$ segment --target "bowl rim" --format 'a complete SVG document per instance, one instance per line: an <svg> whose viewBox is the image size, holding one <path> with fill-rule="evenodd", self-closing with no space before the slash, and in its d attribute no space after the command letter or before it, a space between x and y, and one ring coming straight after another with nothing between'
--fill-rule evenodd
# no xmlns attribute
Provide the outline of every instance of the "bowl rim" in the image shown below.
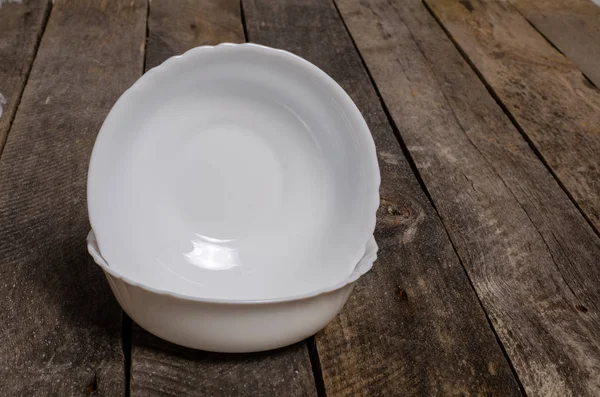
<svg viewBox="0 0 600 397"><path fill-rule="evenodd" d="M98 213L94 214L90 207L89 203L95 201L90 195L93 178L88 177L95 172L99 154L96 149L98 140L102 136L102 132L106 127L107 122L113 114L112 109L153 83L156 73L163 73L179 62L185 62L191 55L222 50L228 51L233 48L244 48L261 53L284 58L293 62L311 74L317 77L338 100L347 111L355 115L352 123L357 134L363 136L362 152L368 153L366 164L371 163L367 168L369 174L371 193L366 195L364 208L367 215L364 220L361 241L365 241L352 254L353 262L359 263L364 259L365 251L363 247L367 246L374 232L376 223L376 213L380 203L379 189L381 184L381 179L375 144L369 128L362 114L348 93L330 76L317 66L299 56L287 51L253 43L222 43L214 46L206 45L193 48L180 55L170 57L161 64L147 71L126 90L113 105L98 133L90 159L88 170L87 189L88 215L92 230L96 230ZM254 303L290 300L295 300L300 297L317 295L324 292L317 291L286 298L263 299L253 300ZM329 291L339 288L339 284L347 284L347 280L325 289ZM94 236L99 252L101 248L101 242ZM146 285L146 288L158 292L163 291ZM346 279L351 279L356 272L356 268ZM242 300L230 301L233 302L250 302ZM203 301L208 301L213 298L202 298ZM130 280L129 284L139 284ZM216 298L214 302L224 302ZM187 295L180 296L189 299ZM111 268L111 275L115 268ZM102 241L102 236L98 237Z"/></svg>
<svg viewBox="0 0 600 397"><path fill-rule="evenodd" d="M131 278L121 274L114 268L110 266L102 256L99 249L93 228L88 234L87 239L87 247L89 253L100 268L111 276L127 284L141 289L151 293L167 297L189 301L208 303L229 304L245 305L252 304L260 304L281 303L308 299L339 290L355 282L362 276L372 268L373 264L377 259L377 255L379 248L373 235L367 243L364 254L349 277L342 281L332 286L311 291L306 293L274 298L262 299L227 299L219 298L199 297L158 288L133 280Z"/></svg>

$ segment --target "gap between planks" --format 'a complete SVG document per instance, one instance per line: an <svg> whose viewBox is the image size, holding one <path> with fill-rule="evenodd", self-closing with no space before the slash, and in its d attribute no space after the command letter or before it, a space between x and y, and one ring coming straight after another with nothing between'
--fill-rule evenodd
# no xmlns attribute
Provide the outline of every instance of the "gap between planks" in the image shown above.
<svg viewBox="0 0 600 397"><path fill-rule="evenodd" d="M245 42L248 42L248 33L246 23L245 15L244 13L243 0L240 0L239 3L240 13L241 17L241 21L243 29L244 39Z"/></svg>
<svg viewBox="0 0 600 397"><path fill-rule="evenodd" d="M306 339L306 344L311 364L314 379L317 393L317 397L327 397L323 375L319 356L318 349L314 335Z"/></svg>
<svg viewBox="0 0 600 397"><path fill-rule="evenodd" d="M124 390L124 397L131 397L131 378L132 356L132 343L133 321L122 309L122 324L121 333L122 345L124 360L123 362L124 366L124 375L125 379ZM149 17L151 0L147 0L146 4L145 27L145 38L143 43L142 66L143 75L146 71L147 55L147 49L149 34Z"/></svg>
<svg viewBox="0 0 600 397"><path fill-rule="evenodd" d="M12 114L9 114L9 120L8 127L5 134L2 136L0 130L0 159L3 152L11 130L13 123L18 111L21 102L22 96L27 86L27 85L33 64L36 58L40 43L45 32L46 26L52 10L53 4L53 0L46 0L46 9L43 16L40 32L38 33L37 38L34 44L33 55L28 65L25 75L23 84L21 86L16 98L16 104ZM4 105L0 102L0 108Z"/></svg>

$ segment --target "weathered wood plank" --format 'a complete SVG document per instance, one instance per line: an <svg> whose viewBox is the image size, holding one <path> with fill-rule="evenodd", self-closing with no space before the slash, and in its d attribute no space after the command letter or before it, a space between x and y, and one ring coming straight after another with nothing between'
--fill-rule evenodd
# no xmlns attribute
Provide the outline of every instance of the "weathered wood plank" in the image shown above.
<svg viewBox="0 0 600 397"><path fill-rule="evenodd" d="M12 3L4 4L0 9L0 149L1 153L15 113L33 61L40 38L44 28L50 6L48 0L27 0L22 3Z"/></svg>
<svg viewBox="0 0 600 397"><path fill-rule="evenodd" d="M594 396L600 393L598 370L600 366L600 323L598 319L600 240L490 95L479 79L419 0L391 3L384 0L370 0L359 3L348 0L337 0L337 4L398 129L414 160L476 289L528 395L533 396Z"/></svg>
<svg viewBox="0 0 600 397"><path fill-rule="evenodd" d="M515 6L548 40L575 63L580 69L596 86L600 88L600 5L596 5L590 0L512 0Z"/></svg>
<svg viewBox="0 0 600 397"><path fill-rule="evenodd" d="M322 368L325 391L328 396L445 395L520 395L519 388L487 322L483 312L438 217L420 187L405 159L357 53L332 3L328 1L281 1L244 0L243 5L249 40L289 50L306 58L325 70L345 88L361 110L373 134L377 146L382 178L381 192L382 204L378 214L376 237L380 247L379 258L371 272L359 281L345 309L335 321L315 337Z"/></svg>
<svg viewBox="0 0 600 397"><path fill-rule="evenodd" d="M146 58L146 70L156 66L172 56L181 54L193 47L204 45L214 45L224 42L240 43L245 41L240 11L239 1L191 0L182 0L175 3L162 0L152 0L149 12L148 29L148 38Z"/></svg>
<svg viewBox="0 0 600 397"><path fill-rule="evenodd" d="M426 0L434 13L478 70L499 99L512 115L552 170L599 232L600 230L600 139L600 90L589 83L576 66L555 49L507 2L486 1L458 2L443 0Z"/></svg>
<svg viewBox="0 0 600 397"><path fill-rule="evenodd" d="M287 396L294 397L317 396L306 343L302 342L289 347L273 351L250 354L223 354L206 352L184 348L161 340L134 325L131 384L131 396L253 396Z"/></svg>
<svg viewBox="0 0 600 397"><path fill-rule="evenodd" d="M132 341L131 392L132 397L163 396L167 395L182 396L304 396L317 395L306 343L301 343L274 352L232 355L211 353L182 348L161 340L134 326ZM245 42L241 18L240 2L236 0L208 0L173 2L152 0L149 12L149 40L147 46L146 69L155 66L171 56L180 54L195 46L225 42Z"/></svg>
<svg viewBox="0 0 600 397"><path fill-rule="evenodd" d="M52 12L0 162L0 296L0 333L3 339L0 348L0 396L58 396L85 395L94 390L97 396L119 396L124 392L124 367L121 345L121 312L100 270L86 253L85 240L88 230L85 191L88 162L97 131L115 100L142 72L146 6L145 1L62 1L56 0Z"/></svg>

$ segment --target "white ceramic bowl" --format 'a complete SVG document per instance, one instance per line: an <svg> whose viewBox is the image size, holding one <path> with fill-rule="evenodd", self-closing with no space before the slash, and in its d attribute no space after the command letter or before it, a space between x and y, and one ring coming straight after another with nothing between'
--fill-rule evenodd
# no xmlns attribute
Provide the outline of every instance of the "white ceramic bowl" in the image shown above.
<svg viewBox="0 0 600 397"><path fill-rule="evenodd" d="M364 256L355 267L350 277L343 282L327 289L284 299L253 301L228 301L196 298L154 289L140 284L123 276L109 266L99 252L94 232L88 234L88 249L97 264L103 269L115 296L123 309L135 322L153 334L168 341L192 348L220 352L252 352L273 349L295 343L312 335L327 325L339 312L347 300L357 279L369 270L376 259L378 248L373 237L369 240Z"/></svg>
<svg viewBox="0 0 600 397"><path fill-rule="evenodd" d="M149 71L121 96L105 120L94 147L88 175L88 213L103 257L120 276L155 291L164 291L200 299L238 301L279 300L327 289L349 280L374 230L380 179L373 140L364 119L348 95L328 75L310 63L290 53L252 44L226 44L213 47L197 47ZM337 309L350 288L330 293ZM230 315L243 316L244 306L230 305ZM138 299L150 293L134 288L127 291ZM307 302L297 305L299 312L311 305ZM150 321L130 314L143 325ZM322 326L318 321L310 329ZM150 331L160 326L152 323Z"/></svg>

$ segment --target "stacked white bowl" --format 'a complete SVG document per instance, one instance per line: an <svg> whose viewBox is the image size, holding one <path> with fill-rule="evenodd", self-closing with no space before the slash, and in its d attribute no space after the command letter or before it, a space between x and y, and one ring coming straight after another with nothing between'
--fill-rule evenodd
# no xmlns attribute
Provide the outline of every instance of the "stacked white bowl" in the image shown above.
<svg viewBox="0 0 600 397"><path fill-rule="evenodd" d="M169 341L193 348L223 352L248 352L276 348L302 340L324 327L341 310L358 278L370 269L378 251L373 236L380 178L373 139L359 110L340 86L316 66L288 52L252 44L225 44L195 48L149 71L121 96L107 117L95 143L88 175L88 207L92 227L87 248L102 268L121 307L144 329Z"/></svg>

